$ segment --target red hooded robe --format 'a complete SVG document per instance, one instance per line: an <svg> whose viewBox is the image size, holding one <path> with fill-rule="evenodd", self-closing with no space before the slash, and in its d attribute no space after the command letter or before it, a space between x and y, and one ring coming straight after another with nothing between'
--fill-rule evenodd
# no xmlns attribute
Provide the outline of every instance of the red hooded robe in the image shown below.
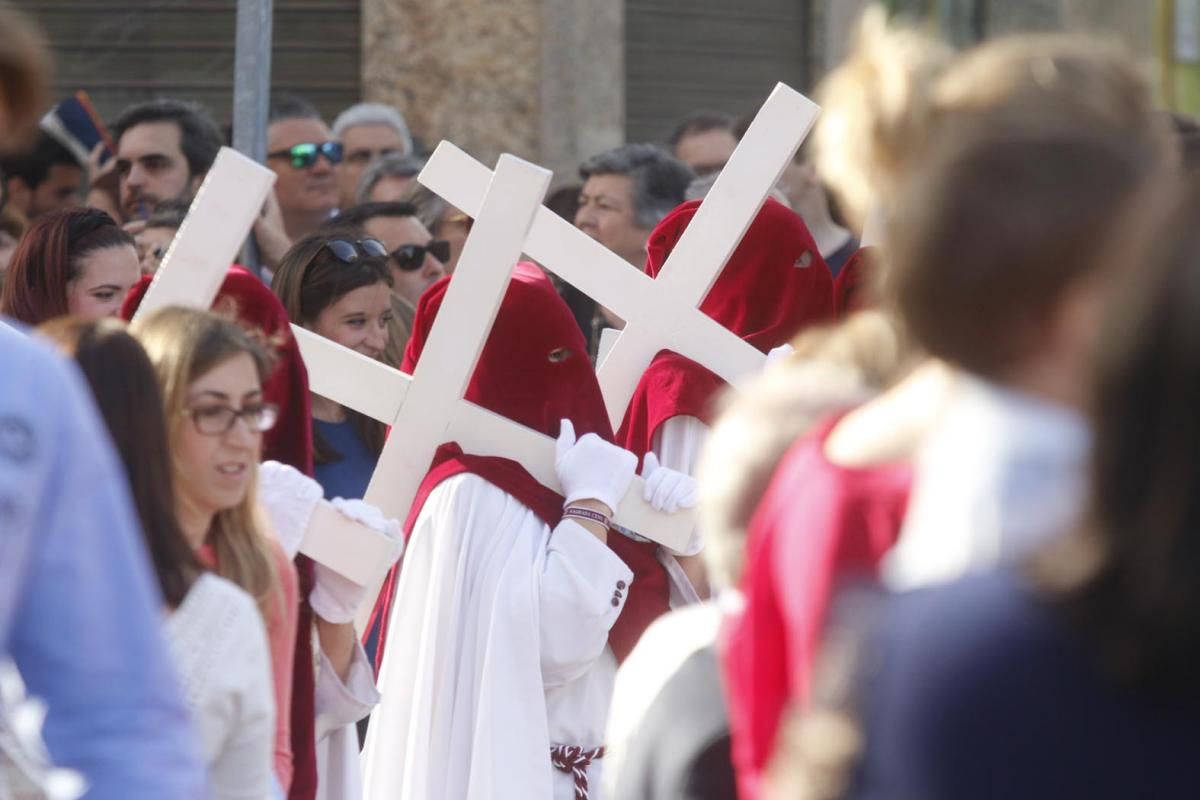
<svg viewBox="0 0 1200 800"><path fill-rule="evenodd" d="M518 264L465 395L470 401L548 436L557 436L561 419L570 418L579 437L592 432L609 441L613 438L597 379L581 332L570 311L543 272L533 264ZM440 448L413 504L404 529L408 537L428 497L441 482L462 473L474 473L516 498L551 528L560 521L564 498L539 483L515 462L507 459L466 455L452 442ZM635 574L623 610L610 632L609 643L620 662L650 622L669 609L669 587L652 543L635 542L619 533L611 533L607 544ZM401 370L412 374L442 302L450 279L445 277L425 292L419 305ZM372 627L382 614L377 665L381 664L386 642L387 620L399 570L398 564L389 575L372 616Z"/></svg>

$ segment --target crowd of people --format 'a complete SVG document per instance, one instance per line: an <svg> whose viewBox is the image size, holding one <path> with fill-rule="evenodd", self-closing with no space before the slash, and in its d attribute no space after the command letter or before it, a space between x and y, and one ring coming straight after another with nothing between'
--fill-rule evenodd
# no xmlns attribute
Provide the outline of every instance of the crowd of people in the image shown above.
<svg viewBox="0 0 1200 800"><path fill-rule="evenodd" d="M1114 45L1070 35L1009 35L959 51L872 8L863 17L848 57L817 88L823 116L759 209L700 309L767 357L765 369L734 387L698 362L663 349L645 370L621 419L610 420L595 370L602 331L624 322L535 262L517 263L464 397L557 442L553 490L516 462L441 443L405 519L390 519L364 499L390 435L386 423L313 392L291 324L412 375L433 336L473 220L416 181L424 156L398 109L369 102L350 107L329 124L302 97L275 97L265 137L275 187L252 228L258 264L230 265L211 309L167 307L134 317L225 137L204 108L181 98L138 103L110 121L112 153L99 144L89 157L37 121L45 110L48 55L31 23L0 3L0 568L0 649L47 708L43 736L49 760L80 773L92 798L307 800L790 798L1185 797L1196 791L1190 756L1200 755L1200 537L1200 362L1200 126L1160 109L1135 59ZM545 204L629 264L656 278L745 132L749 120L704 111L687 117L660 143L631 143L591 156ZM397 555L378 594L300 552L312 528L332 521L396 540ZM656 513L696 515L689 539L678 549L612 521L638 475ZM0 788L54 794L6 736L0 697Z"/></svg>

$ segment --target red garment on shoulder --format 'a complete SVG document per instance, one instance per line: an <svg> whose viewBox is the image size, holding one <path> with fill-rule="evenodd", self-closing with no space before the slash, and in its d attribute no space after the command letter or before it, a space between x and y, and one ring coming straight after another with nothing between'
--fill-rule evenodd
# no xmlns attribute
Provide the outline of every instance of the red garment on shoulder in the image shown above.
<svg viewBox="0 0 1200 800"><path fill-rule="evenodd" d="M772 199L766 201L699 308L702 312L763 352L789 341L806 326L833 318L832 276L806 226L794 212ZM666 420L676 416L693 416L709 422L713 397L726 384L719 376L689 359L668 351L661 351L643 374L617 433L617 441L640 457L652 449L653 435ZM647 243L647 274L656 277L699 207L701 201L691 201L678 207L655 228Z"/></svg>
<svg viewBox="0 0 1200 800"><path fill-rule="evenodd" d="M841 319L857 311L871 307L870 283L875 277L878 254L877 247L865 247L856 251L840 272L834 282L833 291L837 317Z"/></svg>
<svg viewBox="0 0 1200 800"><path fill-rule="evenodd" d="M545 273L534 264L518 264L464 397L470 401L548 436L557 436L562 418L572 419L578 437L592 432L612 442L612 433L595 372L590 363L581 330ZM441 446L409 512L404 535L409 536L428 497L441 482L461 473L474 473L520 501L551 528L560 521L564 498L539 483L513 460L465 455L455 443ZM669 588L665 572L655 557L655 545L635 542L614 531L608 538L609 546L634 573L623 610L610 631L609 642L618 660L623 660L647 625L669 609ZM448 276L431 286L421 298L401 369L408 374L414 371L450 282ZM382 665L389 616L400 565L391 570L373 612L368 631L378 622L381 627L375 666Z"/></svg>
<svg viewBox="0 0 1200 800"><path fill-rule="evenodd" d="M903 521L912 481L912 465L903 462L859 469L836 466L825 457L825 442L842 415L824 421L793 445L781 461L750 524L742 584L745 606L724 631L722 654L728 697L733 757L741 800L758 800L763 772L774 749L776 734L784 710L792 700L806 701L830 601L841 579L855 575L876 576L881 559L895 543Z"/></svg>
<svg viewBox="0 0 1200 800"><path fill-rule="evenodd" d="M307 372L282 303L271 290L249 271L235 265L229 269L214 301L213 310L229 309L243 326L258 333L273 347L278 363L263 387L265 400L280 407L277 423L263 438L263 459L289 464L310 477L313 473L313 454L311 402ZM315 800L317 786L315 739L315 684L314 661L310 635L297 635L295 650L291 712L293 771L289 800ZM298 555L294 561L299 579L299 596L304 599L299 605L298 631L311 631L314 620L307 598L315 584L314 564L306 556ZM121 308L122 319L131 320L154 277L145 275L130 291Z"/></svg>

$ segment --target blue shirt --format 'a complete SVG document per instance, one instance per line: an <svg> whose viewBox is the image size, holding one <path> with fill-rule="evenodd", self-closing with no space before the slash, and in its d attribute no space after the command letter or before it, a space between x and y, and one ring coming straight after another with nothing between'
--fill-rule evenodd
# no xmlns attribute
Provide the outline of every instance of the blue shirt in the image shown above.
<svg viewBox="0 0 1200 800"><path fill-rule="evenodd" d="M162 602L153 578L120 465L80 375L46 346L24 336L0 321L0 540L0 654L12 656L32 696L40 697L49 707L42 734L54 763L80 771L89 783L88 798L177 799L207 798L206 776L161 630Z"/></svg>
<svg viewBox="0 0 1200 800"><path fill-rule="evenodd" d="M883 610L869 663L875 668L865 687L865 745L850 798L857 800L990 800L1174 798L1197 797L1196 763L1200 753L1200 706L1193 695L1174 693L1155 698L1117 683L1105 672L1091 643L1064 615L1033 593L1013 570L973 575L951 584L898 596Z"/></svg>
<svg viewBox="0 0 1200 800"><path fill-rule="evenodd" d="M314 420L315 431L329 445L342 455L342 459L314 466L314 477L323 488L326 499L337 497L349 499L359 499L364 496L377 463L378 457L370 452L349 420L336 423Z"/></svg>

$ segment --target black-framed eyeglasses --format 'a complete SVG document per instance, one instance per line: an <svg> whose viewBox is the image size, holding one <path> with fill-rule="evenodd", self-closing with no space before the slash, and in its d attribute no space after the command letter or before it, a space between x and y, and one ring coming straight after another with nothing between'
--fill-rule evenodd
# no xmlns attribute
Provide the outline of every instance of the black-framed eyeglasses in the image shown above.
<svg viewBox="0 0 1200 800"><path fill-rule="evenodd" d="M254 404L245 406L239 410L226 405L213 404L186 408L183 413L191 417L195 430L204 435L219 436L229 433L239 418L243 420L248 430L255 433L266 432L274 426L278 416L278 407L272 404Z"/></svg>
<svg viewBox="0 0 1200 800"><path fill-rule="evenodd" d="M405 271L414 271L420 269L423 265L427 254L431 255L444 265L450 258L450 243L445 240L433 240L425 245L406 244L401 246L390 254L400 268Z"/></svg>
<svg viewBox="0 0 1200 800"><path fill-rule="evenodd" d="M297 169L306 169L312 167L317 161L319 156L324 156L332 166L343 162L343 146L340 142L329 141L322 143L301 143L284 150L275 151L267 154L267 158L289 158L291 166Z"/></svg>
<svg viewBox="0 0 1200 800"><path fill-rule="evenodd" d="M351 264L364 257L384 257L388 255L386 247L378 240L371 238L365 238L360 240L338 239L327 240L323 244L323 248L329 250L332 255L344 264Z"/></svg>

